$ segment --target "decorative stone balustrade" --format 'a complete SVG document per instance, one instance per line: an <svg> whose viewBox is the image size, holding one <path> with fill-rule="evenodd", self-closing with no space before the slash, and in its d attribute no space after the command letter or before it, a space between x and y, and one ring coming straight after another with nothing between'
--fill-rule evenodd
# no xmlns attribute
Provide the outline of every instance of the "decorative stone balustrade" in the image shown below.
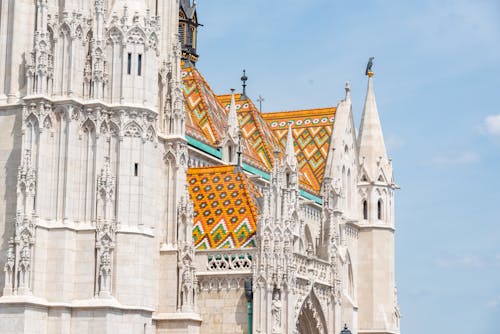
<svg viewBox="0 0 500 334"><path fill-rule="evenodd" d="M306 278L310 278L314 281L327 285L333 285L332 276L332 266L327 262L313 257L309 257L304 255L298 254L294 254L294 259L297 270L297 275Z"/></svg>
<svg viewBox="0 0 500 334"><path fill-rule="evenodd" d="M253 256L254 256L254 249L227 250L209 250L197 251L196 254L197 271L202 274L210 274L219 272L224 273L251 273Z"/></svg>

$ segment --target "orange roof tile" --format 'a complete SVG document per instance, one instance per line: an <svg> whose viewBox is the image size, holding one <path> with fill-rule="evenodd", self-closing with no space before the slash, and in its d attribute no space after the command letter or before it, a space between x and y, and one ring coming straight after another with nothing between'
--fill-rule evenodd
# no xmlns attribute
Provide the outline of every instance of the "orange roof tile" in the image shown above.
<svg viewBox="0 0 500 334"><path fill-rule="evenodd" d="M196 68L192 67L182 68L183 92L185 100L185 108L187 112L186 127L186 133L196 139L216 147L224 136L224 132L227 125L226 118L226 113L224 109L218 101L214 93Z"/></svg>
<svg viewBox="0 0 500 334"><path fill-rule="evenodd" d="M235 94L236 106L239 123L244 141L244 145L243 150L245 161L255 167L265 170L270 171L273 164L273 151L280 148L279 142L270 130L267 124L262 118L261 114L256 107L253 102L249 99L240 100L242 94ZM217 96L217 98L226 111L229 111L231 94Z"/></svg>
<svg viewBox="0 0 500 334"><path fill-rule="evenodd" d="M238 248L255 246L255 234L257 226L258 209L256 205L256 201L260 194L244 173L240 171L234 166L225 166L189 168L187 174L189 192L194 204L194 214L193 237L195 245L198 249Z"/></svg>
<svg viewBox="0 0 500 334"><path fill-rule="evenodd" d="M316 194L320 193L323 178L325 170L327 157L334 125L336 108L333 107L329 108L280 112L270 113L263 113L262 117L267 123L274 134L279 140L282 146L285 146L288 127L288 122L292 120L292 131L294 139L294 146L300 170L300 183L302 187Z"/></svg>

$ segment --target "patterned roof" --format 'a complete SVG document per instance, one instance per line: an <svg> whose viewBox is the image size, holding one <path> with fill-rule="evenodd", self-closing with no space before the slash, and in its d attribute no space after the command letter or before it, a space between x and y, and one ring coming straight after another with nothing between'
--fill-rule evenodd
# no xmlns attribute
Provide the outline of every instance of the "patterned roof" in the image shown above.
<svg viewBox="0 0 500 334"><path fill-rule="evenodd" d="M307 190L319 195L326 165L326 161L329 150L330 142L334 124L336 107L329 108L269 113L262 114L262 118L267 122L271 130L279 140L283 148L285 147L287 131L288 131L288 122L292 120L292 130L295 143L294 149L297 154L297 158L301 175L300 180L301 186Z"/></svg>
<svg viewBox="0 0 500 334"><path fill-rule="evenodd" d="M215 148L218 148L227 128L227 115L229 111L230 95L216 96L199 71L193 67L182 68L183 92L185 100L186 118L186 133L196 139ZM280 147L278 142L260 115L260 113L250 100L239 101L240 95L235 95L237 102L238 117L243 138L242 149L244 162L263 171L269 171L272 166L273 149Z"/></svg>
<svg viewBox="0 0 500 334"><path fill-rule="evenodd" d="M249 99L240 100L242 94L235 94L236 106L239 123L244 141L243 153L246 162L264 170L270 171L273 163L273 151L280 148L279 142L271 131L253 102ZM218 100L228 113L230 107L231 95L221 95L217 96Z"/></svg>
<svg viewBox="0 0 500 334"><path fill-rule="evenodd" d="M218 101L214 93L196 68L191 67L182 68L183 92L186 103L185 108L187 112L186 125L186 133L194 138L212 146L217 147L223 137L227 125L226 118L226 113L224 109Z"/></svg>
<svg viewBox="0 0 500 334"><path fill-rule="evenodd" d="M197 249L209 249L255 247L255 234L257 226L258 209L256 205L257 198L262 196L243 172L239 171L235 166L225 166L194 168L189 168L187 174L189 192L194 204L193 240Z"/></svg>

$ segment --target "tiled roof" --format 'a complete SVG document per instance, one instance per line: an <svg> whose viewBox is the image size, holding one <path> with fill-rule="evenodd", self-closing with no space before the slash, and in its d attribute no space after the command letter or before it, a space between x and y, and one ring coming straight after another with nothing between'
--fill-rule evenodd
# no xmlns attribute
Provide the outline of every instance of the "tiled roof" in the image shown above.
<svg viewBox="0 0 500 334"><path fill-rule="evenodd" d="M261 114L250 99L240 100L242 94L235 94L236 106L239 123L244 141L244 146L243 150L245 161L260 169L270 171L273 163L273 151L280 148L279 142L270 130L268 126L262 118ZM231 95L220 95L216 97L227 112L229 110Z"/></svg>
<svg viewBox="0 0 500 334"><path fill-rule="evenodd" d="M307 190L311 191L315 194L319 194L325 170L327 157L329 149L335 118L336 107L328 108L305 110L268 113L263 113L262 117L268 124L271 130L278 139L283 147L285 146L288 127L288 122L292 120L292 131L295 142L294 146L298 161L301 175L300 180L301 186Z"/></svg>
<svg viewBox="0 0 500 334"><path fill-rule="evenodd" d="M243 172L239 171L236 166L222 166L195 168L189 168L187 174L189 192L194 204L193 240L197 249L239 248L255 246L255 234L257 226L258 207L256 201L260 194Z"/></svg>
<svg viewBox="0 0 500 334"><path fill-rule="evenodd" d="M187 112L186 125L186 133L194 138L212 146L217 147L224 135L224 132L227 125L226 118L226 113L224 109L218 101L214 93L196 68L192 67L182 68L183 92L185 100L185 108Z"/></svg>
<svg viewBox="0 0 500 334"><path fill-rule="evenodd" d="M183 92L185 100L186 120L186 134L217 149L227 130L227 114L229 110L230 95L216 96L199 71L193 67L182 68L183 86ZM244 162L267 173L272 167L273 150L280 147L277 140L268 128L268 125L264 122L254 104L249 100L239 101L240 95L236 94L238 117L243 138L242 147Z"/></svg>

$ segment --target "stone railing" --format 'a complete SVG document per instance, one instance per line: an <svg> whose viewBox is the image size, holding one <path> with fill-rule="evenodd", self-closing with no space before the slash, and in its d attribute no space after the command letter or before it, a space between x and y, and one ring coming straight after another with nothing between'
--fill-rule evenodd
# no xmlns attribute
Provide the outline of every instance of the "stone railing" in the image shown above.
<svg viewBox="0 0 500 334"><path fill-rule="evenodd" d="M221 249L197 251L195 257L196 273L200 291L243 290L245 280L252 278L252 262L254 258L255 249Z"/></svg>
<svg viewBox="0 0 500 334"><path fill-rule="evenodd" d="M232 249L230 250L220 249L214 250L205 250L196 252L196 256L197 270L201 272L213 273L220 272L224 272L228 273L235 272L250 273L252 268L252 262L255 250L256 249Z"/></svg>
<svg viewBox="0 0 500 334"><path fill-rule="evenodd" d="M331 274L332 269L331 265L327 262L316 258L296 253L294 256L294 260L297 272L297 275L306 278L311 278L313 281L320 282L326 285L332 285L333 283L331 280L332 275Z"/></svg>
<svg viewBox="0 0 500 334"><path fill-rule="evenodd" d="M347 223L346 225L345 223L345 231L347 236L353 239L357 239L358 237L358 228L351 224Z"/></svg>

